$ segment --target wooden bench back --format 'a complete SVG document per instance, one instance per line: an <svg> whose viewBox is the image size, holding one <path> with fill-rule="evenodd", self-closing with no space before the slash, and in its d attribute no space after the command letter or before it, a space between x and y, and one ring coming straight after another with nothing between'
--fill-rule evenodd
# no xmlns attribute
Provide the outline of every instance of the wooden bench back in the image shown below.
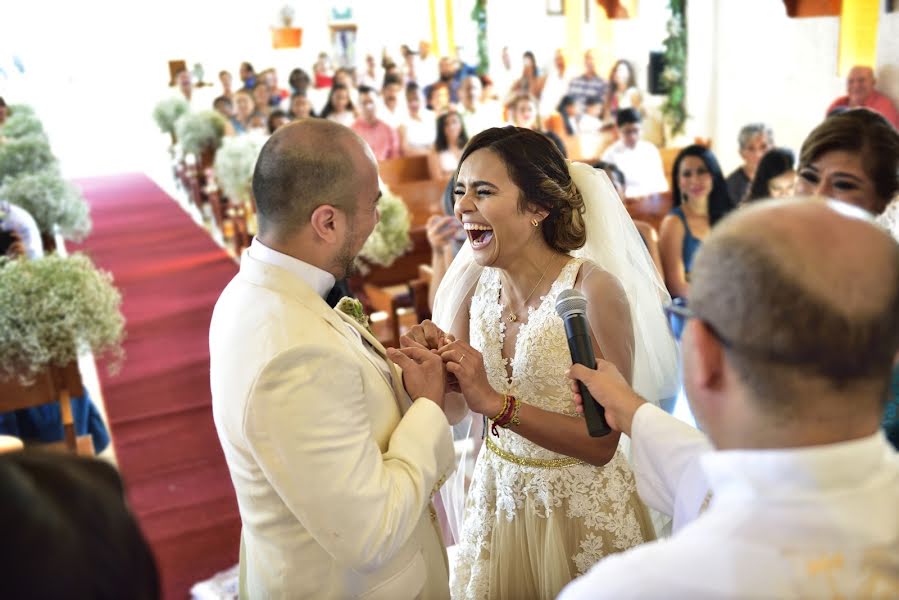
<svg viewBox="0 0 899 600"><path fill-rule="evenodd" d="M386 185L392 189L396 185L414 181L426 180L430 178L427 155L421 155L419 156L414 156L383 160L379 162L379 174Z"/></svg>
<svg viewBox="0 0 899 600"><path fill-rule="evenodd" d="M448 182L448 178L443 180L432 180L414 181L398 184L390 188L393 193L402 198L409 210L412 218L412 228L425 226L429 217L434 214L443 214L442 198Z"/></svg>

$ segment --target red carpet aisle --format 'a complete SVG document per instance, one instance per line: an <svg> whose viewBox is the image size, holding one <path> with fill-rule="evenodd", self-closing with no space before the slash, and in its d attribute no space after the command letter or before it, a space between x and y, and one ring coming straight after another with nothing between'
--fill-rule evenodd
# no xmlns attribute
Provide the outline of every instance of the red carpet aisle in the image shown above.
<svg viewBox="0 0 899 600"><path fill-rule="evenodd" d="M125 362L118 376L109 376L103 364L98 367L120 468L128 490L129 499L157 556L165 599L187 598L190 585L238 562L240 522L232 485L213 425L209 384L208 326L215 301L238 267L161 189L141 173L77 180L90 204L94 229L84 244L70 248L88 253L98 266L111 271L122 294L127 333Z"/></svg>

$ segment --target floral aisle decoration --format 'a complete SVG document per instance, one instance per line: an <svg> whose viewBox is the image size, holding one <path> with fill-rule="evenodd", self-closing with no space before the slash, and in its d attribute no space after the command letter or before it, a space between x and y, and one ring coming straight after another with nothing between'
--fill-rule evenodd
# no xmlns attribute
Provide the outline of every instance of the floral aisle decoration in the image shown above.
<svg viewBox="0 0 899 600"><path fill-rule="evenodd" d="M0 198L24 209L34 218L41 233L51 236L59 232L66 240L79 241L84 239L92 228L88 205L77 187L65 181L55 169L46 169L33 173L25 173L6 179L0 187Z"/></svg>
<svg viewBox="0 0 899 600"><path fill-rule="evenodd" d="M153 118L160 130L171 135L174 144L176 140L175 135L175 127L179 118L189 113L190 109L189 103L183 98L173 96L169 98L164 99L157 103L153 110Z"/></svg>
<svg viewBox="0 0 899 600"><path fill-rule="evenodd" d="M388 267L399 257L409 250L411 246L410 229L411 219L408 209L402 199L392 193L382 181L381 186L382 195L379 204L380 220L363 246L356 261L357 268L364 274L368 272L370 264Z"/></svg>
<svg viewBox="0 0 899 600"><path fill-rule="evenodd" d="M0 184L8 178L27 173L32 173L48 169L56 169L56 159L51 150L46 137L41 134L28 134L20 137L7 139L0 146Z"/></svg>
<svg viewBox="0 0 899 600"><path fill-rule="evenodd" d="M18 111L11 114L0 129L0 137L9 139L14 138L18 138L28 135L37 135L46 137L42 122L35 116L33 112L25 111Z"/></svg>
<svg viewBox="0 0 899 600"><path fill-rule="evenodd" d="M670 127L672 135L677 135L683 132L687 118L686 103L686 89L687 29L685 10L685 0L669 0L669 7L671 15L667 25L668 37L663 41L664 49L665 67L662 74L662 80L667 90L667 98L662 107L663 116Z"/></svg>
<svg viewBox="0 0 899 600"><path fill-rule="evenodd" d="M50 365L62 367L76 360L81 351L89 349L97 356L111 356L110 371L115 372L124 356L121 346L124 336L124 318L121 313L121 295L113 285L111 275L96 268L88 258L80 253L64 258L55 254L34 260L0 259L0 380L15 379L26 386Z"/></svg>
<svg viewBox="0 0 899 600"><path fill-rule="evenodd" d="M244 135L225 138L215 157L214 166L214 174L219 186L227 198L237 202L245 203L251 200L251 186L253 173L258 156L267 138L255 131Z"/></svg>
<svg viewBox="0 0 899 600"><path fill-rule="evenodd" d="M194 113L189 113L178 119L175 128L179 144L185 154L190 153L198 157L210 152L214 153L220 147L226 128L226 123L224 119L219 113L209 110L205 110Z"/></svg>

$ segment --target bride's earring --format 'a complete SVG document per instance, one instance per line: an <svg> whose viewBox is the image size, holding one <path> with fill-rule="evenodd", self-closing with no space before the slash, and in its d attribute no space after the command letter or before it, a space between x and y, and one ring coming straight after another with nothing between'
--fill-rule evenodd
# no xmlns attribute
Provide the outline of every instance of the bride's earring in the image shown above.
<svg viewBox="0 0 899 600"><path fill-rule="evenodd" d="M535 228L539 226L540 222L535 218L530 221Z"/></svg>

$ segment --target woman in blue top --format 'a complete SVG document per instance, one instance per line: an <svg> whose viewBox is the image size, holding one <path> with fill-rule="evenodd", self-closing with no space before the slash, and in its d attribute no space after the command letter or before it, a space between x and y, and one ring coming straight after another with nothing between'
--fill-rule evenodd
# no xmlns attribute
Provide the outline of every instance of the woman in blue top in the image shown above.
<svg viewBox="0 0 899 600"><path fill-rule="evenodd" d="M660 230L660 247L665 283L672 297L686 297L689 289L689 275L694 254L713 225L733 208L718 161L709 149L700 145L691 145L681 151L674 162L672 176L672 198L674 207L662 222Z"/></svg>

